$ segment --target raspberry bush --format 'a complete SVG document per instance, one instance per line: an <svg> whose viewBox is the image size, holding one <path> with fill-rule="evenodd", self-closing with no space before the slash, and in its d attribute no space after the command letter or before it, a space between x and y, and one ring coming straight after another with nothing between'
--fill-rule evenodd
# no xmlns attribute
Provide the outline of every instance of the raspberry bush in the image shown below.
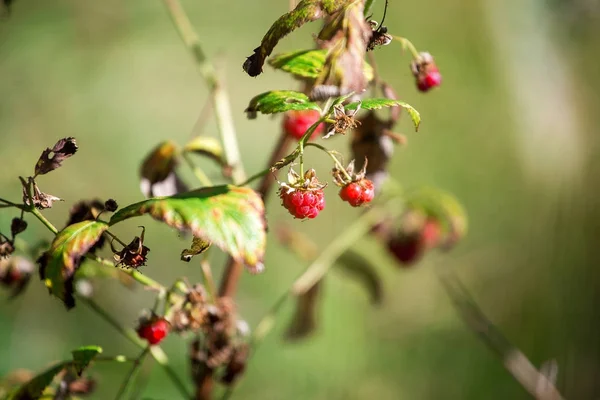
<svg viewBox="0 0 600 400"><path fill-rule="evenodd" d="M416 91L425 92L441 84L441 72L428 52L419 52L407 38L393 35L385 24L386 0L381 24L371 20L372 13L380 12L370 0L301 0L296 7L276 20L241 67L251 78L263 73L266 64L299 80L298 87L266 91L250 99L245 111L250 120L261 115L281 114L281 138L263 170L248 175L242 164L227 92L178 0L163 0L168 12L200 70L207 85L220 139L200 135L182 144L167 140L157 144L140 164L141 201L123 206L114 199L79 199L64 216L65 226L48 220L43 210L63 207L57 196L45 192L44 176L68 165L68 159L80 151L75 137L64 138L42 151L31 176L19 177L23 191L19 200L0 199L1 211L16 213L10 227L0 229L0 283L17 296L31 283L36 268L50 295L69 309L85 304L141 350L136 356L104 357L113 362L132 361L131 369L119 389L116 398L124 398L144 357L152 357L166 371L183 398L212 399L216 384L224 385L229 395L249 367L250 356L268 332L281 304L292 297L298 304L291 331L296 339L312 333L319 284L336 262L341 264L370 232L400 263L414 263L431 249L450 250L466 233L466 218L462 206L452 196L437 189L404 189L388 175L387 165L403 136L393 131L400 122L417 130L422 120L418 111L402 100L377 72L375 55L379 47L398 45L398 58L405 60L407 74L412 73ZM265 265L267 220L264 207L274 186L281 204L294 219L311 220L328 211L332 204L360 207L345 231L321 251L304 251L318 247L300 234L301 225L294 225L295 234L284 244L310 264L268 314L252 329L239 314L235 298L237 283L244 267L253 275L277 266ZM145 237L153 234L151 226L142 227L139 236L120 238L114 232L114 226L143 215L189 235L180 261L197 263L204 279L198 283L185 278L165 284L142 272L152 261L152 251L145 243ZM66 360L6 391L7 399L70 398L87 395L94 389L93 379L82 375L103 350L96 345L75 349L72 360ZM144 315L137 325L122 326L104 310L93 290L93 282L101 278L141 285L155 294L155 301L139 313ZM318 20L323 24L312 48L273 55L279 41L306 23ZM173 370L160 344L170 334L187 341L194 393L189 392L186 372ZM54 235L52 242L34 246L15 240L35 219ZM361 259L352 268L360 270L359 282L376 297L380 274L377 267ZM217 287L209 254L219 249L229 256L223 274ZM196 157L206 157L218 165L222 172L216 183L196 164ZM331 162L331 171L317 171L313 166L315 156L324 154ZM351 135L351 150L336 149L340 135ZM198 182L186 182L181 173L182 166L190 168Z"/></svg>

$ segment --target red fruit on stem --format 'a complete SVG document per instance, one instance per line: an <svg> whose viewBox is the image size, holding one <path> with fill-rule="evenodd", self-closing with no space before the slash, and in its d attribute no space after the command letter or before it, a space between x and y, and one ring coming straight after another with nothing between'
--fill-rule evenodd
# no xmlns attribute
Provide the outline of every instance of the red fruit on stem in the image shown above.
<svg viewBox="0 0 600 400"><path fill-rule="evenodd" d="M303 136L310 126L317 122L320 117L319 112L314 110L302 110L300 111L289 111L285 113L283 123L283 129L288 135L298 140ZM311 139L322 133L324 130L324 124L320 123L311 135Z"/></svg>
<svg viewBox="0 0 600 400"><path fill-rule="evenodd" d="M299 219L310 218L310 219L314 218L324 209L325 205L324 193L322 189L296 189L290 192L288 188L282 187L280 190L279 195L282 200L282 204L294 217Z"/></svg>
<svg viewBox="0 0 600 400"><path fill-rule="evenodd" d="M423 243L424 247L429 249L436 247L439 243L441 236L441 228L439 222L434 219L428 219L425 223L422 229L421 234L421 240Z"/></svg>
<svg viewBox="0 0 600 400"><path fill-rule="evenodd" d="M428 52L421 52L413 61L411 64L411 69L413 74L416 79L417 88L422 92L426 92L433 88L441 85L442 77L433 57Z"/></svg>
<svg viewBox="0 0 600 400"><path fill-rule="evenodd" d="M344 186L340 190L339 195L341 199L349 203L352 207L357 207L370 202L373 200L375 192L373 182L367 179L363 178L355 182L352 182Z"/></svg>
<svg viewBox="0 0 600 400"><path fill-rule="evenodd" d="M411 235L409 236L402 236L391 239L388 243L388 249L396 258L401 264L410 265L418 260L422 256L424 248L423 244L418 235Z"/></svg>
<svg viewBox="0 0 600 400"><path fill-rule="evenodd" d="M167 335L170 329L170 324L166 319L162 318L157 318L155 319L151 319L142 323L137 330L138 336L143 339L147 340L150 345L155 345L161 342Z"/></svg>

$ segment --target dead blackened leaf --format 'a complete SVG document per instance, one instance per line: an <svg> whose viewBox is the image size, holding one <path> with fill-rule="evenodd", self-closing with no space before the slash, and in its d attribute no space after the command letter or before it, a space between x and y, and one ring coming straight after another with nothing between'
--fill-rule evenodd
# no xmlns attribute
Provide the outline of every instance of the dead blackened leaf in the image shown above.
<svg viewBox="0 0 600 400"><path fill-rule="evenodd" d="M75 139L76 138L70 137L59 140L52 149L48 148L43 151L35 166L35 176L42 175L52 171L60 167L62 162L76 153L78 149Z"/></svg>

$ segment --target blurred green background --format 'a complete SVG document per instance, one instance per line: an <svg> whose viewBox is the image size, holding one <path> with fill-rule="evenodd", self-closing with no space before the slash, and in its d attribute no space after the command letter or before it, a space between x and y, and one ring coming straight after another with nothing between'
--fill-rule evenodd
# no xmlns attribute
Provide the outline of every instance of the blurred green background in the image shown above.
<svg viewBox="0 0 600 400"><path fill-rule="evenodd" d="M401 98L419 109L424 120L419 133L412 133L406 117L397 129L408 135L409 145L397 150L390 170L403 185L435 185L454 193L464 203L470 218L470 234L451 253L430 255L414 270L399 270L380 244L368 238L356 250L374 259L385 279L385 304L373 309L359 285L334 272L326 280L320 328L312 338L295 345L281 339L292 310L289 303L275 329L251 363L233 398L290 399L507 399L529 398L496 358L461 322L439 283L433 268L455 268L489 318L537 365L554 358L559 364L558 387L570 399L597 399L600 395L600 349L599 194L600 24L598 2L525 0L391 1L386 22L391 33L409 37L418 48L433 53L445 79L441 88L425 95L416 91L408 66L410 60L397 43L376 51L380 74L395 87ZM81 198L116 198L121 206L141 199L137 169L146 152L166 138L184 144L207 98L207 91L160 0L61 0L49 1L17 0L10 18L0 19L0 196L15 200L21 198L18 176L31 174L40 151L62 137L75 135L81 150L59 170L38 179L41 188L66 200L45 213L57 226L65 224L70 204ZM272 22L289 8L286 0L183 0L208 53L228 82L245 166L250 173L263 168L278 131L280 121L264 117L246 121L243 109L252 96L265 90L295 88L297 83L267 67L262 76L251 80L240 67ZM99 344L107 355L135 355L138 351L83 305L68 313L35 278L24 296L0 305L0 377L17 368L40 370L81 344ZM252 327L306 265L276 243L271 232L264 275L243 277L239 297L240 312ZM131 237L145 223L151 262L142 272L165 283L186 274L193 281L200 280L199 265L179 262L179 253L186 243L176 233L148 219L138 219L116 229L122 237ZM312 236L322 248L360 212L338 205L334 188L328 188L329 205L316 221L294 222L273 196L268 200L268 217L271 227L283 221ZM133 327L141 309L152 305L152 296L142 290L131 291L114 282L95 282L96 297L124 324ZM92 398L113 398L128 366L98 363L93 370L101 385ZM176 399L179 394L156 365L143 396L155 399ZM186 343L173 334L163 344L175 368L187 379ZM277 51L310 48L317 23L286 37ZM51 236L29 217L30 227L22 236L30 241ZM0 225L5 232L15 211L0 209ZM330 169L328 161L317 154L310 161L324 173ZM347 138L335 138L331 145L346 152ZM379 20L384 2L376 1L374 19ZM215 255L215 274L219 274L223 255ZM206 127L206 134L217 135L212 120ZM204 164L215 178L218 172Z"/></svg>

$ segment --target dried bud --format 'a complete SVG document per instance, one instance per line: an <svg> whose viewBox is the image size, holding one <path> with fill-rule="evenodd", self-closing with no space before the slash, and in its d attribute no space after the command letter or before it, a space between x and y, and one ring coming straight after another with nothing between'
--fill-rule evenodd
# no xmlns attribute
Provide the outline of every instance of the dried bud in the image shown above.
<svg viewBox="0 0 600 400"><path fill-rule="evenodd" d="M52 149L48 148L43 151L35 166L35 176L42 175L59 168L64 160L75 154L78 149L75 139L72 137L67 137L59 140Z"/></svg>
<svg viewBox="0 0 600 400"><path fill-rule="evenodd" d="M0 260L6 258L8 258L15 250L13 242L7 239L2 235L0 235Z"/></svg>
<svg viewBox="0 0 600 400"><path fill-rule="evenodd" d="M96 382L94 379L87 377L81 377L69 383L68 387L68 391L70 394L84 396L82 395L87 395L91 393L95 390L96 386Z"/></svg>
<svg viewBox="0 0 600 400"><path fill-rule="evenodd" d="M233 385L238 378L242 375L246 367L246 365L250 352L249 344L243 344L239 345L235 348L231 357L225 368L224 374L221 377L221 382L226 385Z"/></svg>
<svg viewBox="0 0 600 400"><path fill-rule="evenodd" d="M33 186L33 205L38 209L44 209L51 208L54 201L61 201L63 200L52 195L41 192L41 191L33 179L30 179L30 182ZM31 205L26 185L25 183L23 186L23 201L25 205L29 206Z"/></svg>
<svg viewBox="0 0 600 400"><path fill-rule="evenodd" d="M104 204L104 209L109 212L114 212L118 209L118 205L116 201L113 199L108 199Z"/></svg>
<svg viewBox="0 0 600 400"><path fill-rule="evenodd" d="M347 113L343 105L339 104L334 107L334 122L331 128L328 132L323 138L325 139L330 137L336 134L344 134L347 130L355 128L362 123L354 118L355 116L360 109L360 104L356 109L351 111Z"/></svg>
<svg viewBox="0 0 600 400"><path fill-rule="evenodd" d="M13 218L12 222L11 223L11 233L13 238L20 233L21 233L26 230L27 226L27 222L20 218Z"/></svg>
<svg viewBox="0 0 600 400"><path fill-rule="evenodd" d="M16 296L22 292L29 282L34 268L31 261L22 257L14 256L8 259L0 259L0 284L12 289L12 297Z"/></svg>
<svg viewBox="0 0 600 400"><path fill-rule="evenodd" d="M115 250L111 243L111 248L114 254L114 257L117 262L117 266L122 265L126 267L137 269L142 266L146 265L147 258L147 254L150 250L149 248L143 245L145 230L142 226L142 232L140 237L136 237L126 246L120 251Z"/></svg>

